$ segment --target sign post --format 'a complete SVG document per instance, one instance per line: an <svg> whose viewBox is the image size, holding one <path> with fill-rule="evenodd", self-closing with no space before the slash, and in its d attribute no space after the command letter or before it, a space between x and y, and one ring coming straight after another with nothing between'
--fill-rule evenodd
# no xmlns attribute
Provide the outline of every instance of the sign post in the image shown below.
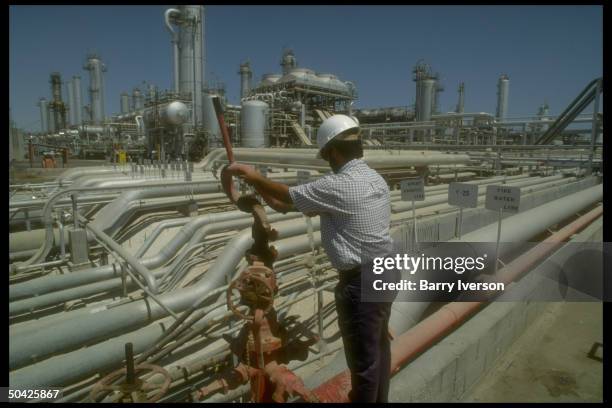
<svg viewBox="0 0 612 408"><path fill-rule="evenodd" d="M449 184L448 195L448 201L449 205L458 206L459 208L458 236L459 240L461 238L463 217L463 208L476 208L478 199L478 185L473 184L453 182Z"/></svg>
<svg viewBox="0 0 612 408"><path fill-rule="evenodd" d="M501 236L501 231L503 212L519 213L520 195L520 187L510 187L506 185L494 185L492 186L487 186L485 205L485 208L499 212L497 238L495 254L494 274L497 272L498 264L499 247Z"/></svg>
<svg viewBox="0 0 612 408"><path fill-rule="evenodd" d="M297 181L298 185L304 184L308 182L310 178L310 172L308 171L302 170L298 170L297 173Z"/></svg>
<svg viewBox="0 0 612 408"><path fill-rule="evenodd" d="M415 201L425 201L424 188L424 180L421 176L421 178L412 179L408 179L401 181L400 185L401 193L401 201L412 201L413 226L413 231L414 243L418 242L417 241L417 229L415 207Z"/></svg>

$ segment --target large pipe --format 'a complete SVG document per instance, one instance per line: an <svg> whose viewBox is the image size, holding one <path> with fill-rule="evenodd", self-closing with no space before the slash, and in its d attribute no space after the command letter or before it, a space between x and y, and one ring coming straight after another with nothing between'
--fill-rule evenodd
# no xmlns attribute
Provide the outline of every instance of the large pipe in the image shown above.
<svg viewBox="0 0 612 408"><path fill-rule="evenodd" d="M602 185L600 184L548 203L528 210L504 219L501 242L525 242L550 226L566 219L582 209L602 199ZM423 301L416 301L405 298L405 301L393 303L389 326L393 333L402 333L417 324L422 315L431 303ZM464 235L461 240L450 240L464 242L496 242L497 222L475 231ZM346 368L346 363L343 356L336 356L328 365L321 374L331 376ZM500 248L502 252L510 246L505 246ZM316 377L309 381L319 383Z"/></svg>
<svg viewBox="0 0 612 408"><path fill-rule="evenodd" d="M96 191L97 189L93 189L69 187L65 190L54 193L49 196L48 200L43 209L42 219L46 229L46 239L44 245L37 251L35 255L25 261L23 266L29 265L43 261L48 254L53 244L53 240L51 212L56 202L63 196L73 192ZM164 196L164 194L170 193L170 195L181 194L188 196L194 192L196 187L201 183L183 183L182 186L168 188L165 184L154 184L149 187L158 187L162 190L155 188L146 191L140 190L131 193L142 194L146 196L151 197L147 194L153 194L153 196ZM205 182L203 188L207 188ZM220 189L218 182L217 189ZM218 192L219 190L210 192Z"/></svg>
<svg viewBox="0 0 612 408"><path fill-rule="evenodd" d="M24 338L13 336L10 341L10 359L9 366L16 369L30 364L36 360L60 352L66 352L96 339L100 339L138 328L165 316L167 312L156 303L143 299L128 304L86 315L75 313L75 318L71 318L72 312L65 313L65 319L50 327L41 328L36 336L28 336ZM227 278L231 278L238 263L253 241L250 228L239 234L229 242L213 266L207 271L205 279L192 286L161 295L159 299L170 309L178 313L212 290L224 284ZM274 224L280 239L302 234L307 231L307 225L305 221L290 220ZM313 228L319 229L319 221L316 217L312 222Z"/></svg>
<svg viewBox="0 0 612 408"><path fill-rule="evenodd" d="M222 213L208 214L194 218L189 222L155 255L140 259L139 262L150 269L155 269L172 259L187 242L200 240L209 233L226 229L245 228L252 221L246 214L239 211L232 211ZM50 275L9 286L9 300L20 299L34 296L41 297L48 293L116 277L116 273L112 265L100 266L64 275ZM294 213L279 218L281 219L298 217ZM269 208L267 212L272 212Z"/></svg>
<svg viewBox="0 0 612 408"><path fill-rule="evenodd" d="M170 324L165 319L158 323L108 340L58 356L49 358L36 364L12 371L10 381L11 385L58 384L67 385L101 371L106 367L111 367L121 362L122 354L109 351L123 345L131 340L140 353L154 345L157 340L164 332L164 323ZM283 259L304 251L310 249L310 240L304 235L284 239L274 242L279 254L277 260ZM224 312L223 308L218 308L193 327L197 330L201 325L205 325L220 313ZM38 333L42 327L34 327L18 330L21 337L29 337L34 333ZM87 310L78 310L72 313L72 319L76 316L91 316ZM320 245L320 232L315 232L312 237L316 246ZM64 318L48 321L44 327L49 328L54 326ZM249 242L244 242L241 246L248 247ZM72 367L68 371L65 367ZM202 295L206 296L210 291ZM105 358L100 358L101 354Z"/></svg>
<svg viewBox="0 0 612 408"><path fill-rule="evenodd" d="M39 282L35 285L29 285L30 289L21 287L19 292L11 294L23 296L24 294L39 293L40 295L12 302L9 306L9 315L12 316L75 299L87 297L95 294L120 289L123 283L121 279L117 277L117 272L113 265L108 265L103 267L95 268L64 276L72 278L72 279L50 279L43 285ZM152 269L160 266L176 255L170 266L152 271L152 279L159 278L172 273L190 252L190 247L200 242L208 235L220 232L245 228L252 224L252 219L248 217L225 221L231 217L218 217L215 223L210 222L206 225L201 226L199 230L187 228L196 232L192 235L186 236L184 227L169 244L165 246L161 253L154 256L138 260L139 264L148 269ZM302 216L296 213L288 214L272 214L268 217L270 222L278 222ZM58 287L60 283L64 289L53 291L49 291ZM128 282L128 289L135 286L133 282ZM186 241L190 241L186 247L182 248ZM60 278L63 276L55 276L55 278ZM206 220L202 219L199 224ZM40 287L45 286L43 291Z"/></svg>
<svg viewBox="0 0 612 408"><path fill-rule="evenodd" d="M467 164L471 158L465 154L448 154L436 152L420 151L404 151L389 153L387 151L368 150L364 152L364 159L369 166L375 169L396 168L404 168L414 166L424 166L436 164ZM280 166L288 167L299 164L311 166L322 169L329 169L329 165L323 160L316 157L317 149L274 149L265 151L253 149L235 149L234 153L237 161L257 163L274 163ZM202 169L210 170L215 162L228 160L221 154L215 154Z"/></svg>
<svg viewBox="0 0 612 408"><path fill-rule="evenodd" d="M215 266L209 270L207 274L217 276L211 278L218 280L222 283L225 273L219 273L222 271L227 271L232 270L235 268L237 260L241 258L244 250L252 242L247 234L244 233L234 239L231 243L227 245L223 255L219 257ZM11 384L13 384L13 378L29 381L37 376L41 376L43 372L52 377L58 375L50 370L42 370L43 367L50 367L51 360L59 360L59 357L42 362L30 367L25 368L16 372L14 377L11 377ZM292 240L281 241L277 243L277 249L284 254L294 253L308 249L309 246L307 237L303 236L293 238ZM118 313L111 310L103 312L107 317L109 312L117 314L117 319L125 318L132 315L138 308L134 309L135 305L126 305L130 310L129 312L126 307L119 307L114 310L121 308L124 313ZM286 223L280 223L276 226L283 237L290 234L285 228ZM107 328L113 332L118 323L111 318L104 318L105 321L113 326ZM67 321L73 322L76 319L79 319L79 313L78 312L71 312L75 319L70 316L65 316ZM44 335L51 330L50 335L57 336L57 333L53 334L51 329L47 328L42 330L37 330L38 335ZM87 349L71 353L71 356L78 352L81 357L81 361L87 361L85 354ZM290 248L286 248L280 244L288 241L293 241L296 243ZM208 285L199 284L199 289L211 288L215 285L207 281ZM565 202L572 202L574 197L570 196L563 200ZM53 383L51 379L47 379L41 383L47 384L51 384ZM303 224L297 233L303 233L305 228L304 228ZM179 293L175 293L177 297L183 298L183 292ZM89 324L86 326L88 327L87 331L91 331L95 328L90 328ZM227 262L234 258L236 261L231 261L228 265ZM79 365L78 371L79 370L83 369L82 365ZM42 355L44 356L46 352L43 348ZM152 310L153 314L156 314L157 310ZM303 245L301 246L297 243L301 241ZM11 340L10 345L16 344ZM57 323L51 326L53 327L57 327ZM158 308L154 305L151 305L152 308ZM210 273L215 269L216 273ZM172 305L168 306L176 310ZM64 326L64 323L58 323L63 326ZM12 363L11 367L16 367ZM87 312L83 315L89 315ZM296 225L295 221L292 225ZM315 239L319 239L318 235ZM224 258L226 262L222 262ZM89 367L90 371L93 368ZM316 226L318 227L318 222Z"/></svg>
<svg viewBox="0 0 612 408"><path fill-rule="evenodd" d="M429 348L483 306L486 302L453 302L443 306L437 311L392 341L391 350L391 375L396 374L403 366ZM499 275L504 277L503 281L508 283L533 269L539 261L545 258L558 248L559 244L569 239L575 234L587 226L602 214L603 210L599 207L584 215L567 226L553 234L542 243L516 259L499 271ZM317 387L314 392L321 402L348 402L348 393L350 389L350 373L347 369Z"/></svg>

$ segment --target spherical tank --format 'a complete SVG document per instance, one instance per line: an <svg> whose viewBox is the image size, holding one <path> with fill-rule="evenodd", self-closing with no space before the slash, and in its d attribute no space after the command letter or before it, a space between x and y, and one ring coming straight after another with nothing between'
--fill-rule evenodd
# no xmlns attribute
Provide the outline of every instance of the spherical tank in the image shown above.
<svg viewBox="0 0 612 408"><path fill-rule="evenodd" d="M246 101L242 103L241 116L241 143L243 147L251 147L256 148L265 147L269 144L266 132L267 124L268 104L264 102L253 100L255 101Z"/></svg>
<svg viewBox="0 0 612 408"><path fill-rule="evenodd" d="M172 102L163 109L161 113L161 118L164 123L175 125L180 125L186 122L189 118L189 111L186 105L179 101Z"/></svg>

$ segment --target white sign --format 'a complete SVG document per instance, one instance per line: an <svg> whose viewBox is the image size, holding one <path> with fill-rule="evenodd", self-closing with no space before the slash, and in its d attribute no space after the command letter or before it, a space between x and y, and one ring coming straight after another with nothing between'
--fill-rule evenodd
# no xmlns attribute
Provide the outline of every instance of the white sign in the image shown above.
<svg viewBox="0 0 612 408"><path fill-rule="evenodd" d="M464 208L476 208L478 200L478 185L465 183L453 182L449 184L448 195L448 204Z"/></svg>
<svg viewBox="0 0 612 408"><path fill-rule="evenodd" d="M401 201L424 201L425 197L424 192L424 182L422 177L417 179L409 179L401 181L400 185L401 193Z"/></svg>
<svg viewBox="0 0 612 408"><path fill-rule="evenodd" d="M310 172L302 170L298 170L297 172L298 184L304 184L308 182L310 178Z"/></svg>
<svg viewBox="0 0 612 408"><path fill-rule="evenodd" d="M487 186L485 208L492 210L497 210L501 209L505 212L517 213L519 211L520 197L520 187L512 187L501 185L495 185L493 186Z"/></svg>

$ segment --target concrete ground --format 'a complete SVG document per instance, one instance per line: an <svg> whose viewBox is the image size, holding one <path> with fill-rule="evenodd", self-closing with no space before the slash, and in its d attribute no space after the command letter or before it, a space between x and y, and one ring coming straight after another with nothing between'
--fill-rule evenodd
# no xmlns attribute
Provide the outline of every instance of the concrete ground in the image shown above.
<svg viewBox="0 0 612 408"><path fill-rule="evenodd" d="M603 402L603 363L586 357L594 342L603 342L603 303L590 302L558 303L549 303L541 316L512 345L489 372L467 392L461 400L465 402ZM603 351L601 347L596 355L603 358Z"/></svg>

